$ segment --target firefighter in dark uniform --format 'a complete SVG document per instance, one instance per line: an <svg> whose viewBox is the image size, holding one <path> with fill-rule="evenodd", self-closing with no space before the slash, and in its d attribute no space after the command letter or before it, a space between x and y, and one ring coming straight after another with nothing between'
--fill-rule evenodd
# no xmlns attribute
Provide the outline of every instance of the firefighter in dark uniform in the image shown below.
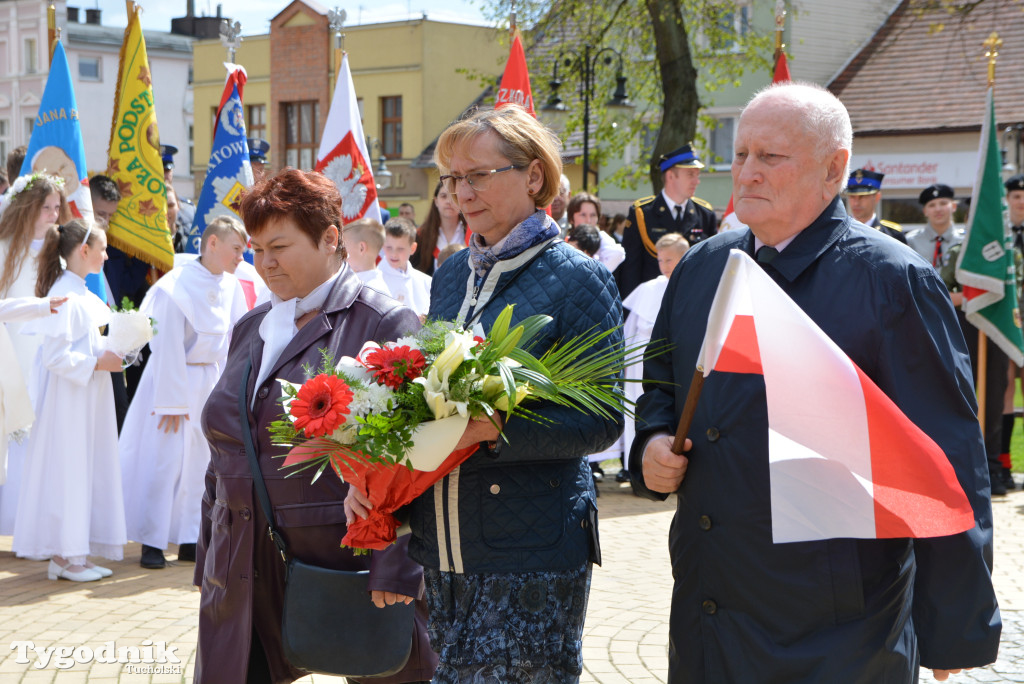
<svg viewBox="0 0 1024 684"><path fill-rule="evenodd" d="M173 243L176 254L186 251L186 242L195 214L196 208L191 200L180 198L175 191L175 196L177 201L178 211L175 222L175 233L173 237ZM174 156L179 150L174 146L161 144L160 149L164 172L165 184L173 188Z"/></svg>
<svg viewBox="0 0 1024 684"><path fill-rule="evenodd" d="M267 154L270 150L270 146L268 142L258 137L251 137L247 139L249 153L250 163L255 182L259 182L265 178L266 174Z"/></svg>
<svg viewBox="0 0 1024 684"><path fill-rule="evenodd" d="M692 246L717 232L717 218L710 204L692 195L699 183L700 171L704 165L693 150L692 144L688 144L659 158L659 167L663 176L663 191L658 195L637 200L629 210L623 236L622 245L626 252L625 260L618 270L622 275L618 278L621 296L625 297L640 284L660 275L655 244L663 235L673 232L682 234Z"/></svg>
<svg viewBox="0 0 1024 684"><path fill-rule="evenodd" d="M881 196L881 185L885 174L866 169L857 169L850 174L846 191L850 213L857 220L905 244L908 242L899 223L879 219L877 211Z"/></svg>

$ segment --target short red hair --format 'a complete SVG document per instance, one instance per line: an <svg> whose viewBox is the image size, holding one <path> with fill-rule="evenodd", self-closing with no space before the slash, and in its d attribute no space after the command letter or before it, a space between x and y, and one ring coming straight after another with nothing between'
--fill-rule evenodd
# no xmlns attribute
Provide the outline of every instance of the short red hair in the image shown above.
<svg viewBox="0 0 1024 684"><path fill-rule="evenodd" d="M342 198L334 183L318 172L296 170L290 167L253 185L241 198L240 213L249 235L258 235L269 221L280 218L291 218L300 230L308 236L314 245L318 245L329 226L335 226L340 232L342 228ZM339 239L339 251L343 249Z"/></svg>

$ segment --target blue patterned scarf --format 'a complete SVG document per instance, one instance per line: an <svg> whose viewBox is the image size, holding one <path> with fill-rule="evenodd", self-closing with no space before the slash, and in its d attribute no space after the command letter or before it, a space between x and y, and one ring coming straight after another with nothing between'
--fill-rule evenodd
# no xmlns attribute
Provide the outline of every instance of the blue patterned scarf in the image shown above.
<svg viewBox="0 0 1024 684"><path fill-rule="evenodd" d="M560 231L557 223L542 210L538 210L512 229L507 236L493 245L486 245L480 235L473 233L469 244L471 265L474 269L478 282L482 280L497 262L513 258L533 246L559 235Z"/></svg>

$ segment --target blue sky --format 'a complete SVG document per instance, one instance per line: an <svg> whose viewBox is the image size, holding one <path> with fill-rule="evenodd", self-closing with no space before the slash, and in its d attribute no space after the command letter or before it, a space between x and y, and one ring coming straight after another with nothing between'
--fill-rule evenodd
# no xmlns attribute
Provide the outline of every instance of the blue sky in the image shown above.
<svg viewBox="0 0 1024 684"><path fill-rule="evenodd" d="M425 12L432 19L465 23L488 23L481 12L481 0L358 0L354 3L325 0L312 0L328 8L341 7L348 13L346 24L373 23L419 17ZM286 7L291 0L221 0L223 15L242 22L243 35L268 33L270 19ZM142 22L145 29L169 31L171 18L185 15L186 0L140 0L143 7ZM127 20L124 0L67 0L72 7L102 9L102 25L123 27ZM195 0L196 15L215 16L217 11L217 0Z"/></svg>

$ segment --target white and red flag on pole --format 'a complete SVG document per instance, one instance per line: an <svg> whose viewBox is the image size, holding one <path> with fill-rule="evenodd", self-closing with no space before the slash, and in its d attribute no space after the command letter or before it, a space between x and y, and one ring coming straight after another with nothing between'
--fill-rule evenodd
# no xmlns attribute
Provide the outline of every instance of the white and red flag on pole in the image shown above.
<svg viewBox="0 0 1024 684"><path fill-rule="evenodd" d="M380 214L376 186L372 173L371 157L368 152L349 65L347 53L343 53L332 103L326 121L314 171L321 172L336 185L342 196L342 219L345 224L365 216L379 220Z"/></svg>
<svg viewBox="0 0 1024 684"><path fill-rule="evenodd" d="M706 375L713 371L762 374L765 379L769 435L768 441L773 540L777 543L843 538L937 537L955 534L974 527L973 511L951 465L941 448L906 416L746 253L733 249L728 259L712 305L698 366Z"/></svg>
<svg viewBox="0 0 1024 684"><path fill-rule="evenodd" d="M732 196L730 196L730 200L724 213L719 228L719 232L746 228L747 226L740 221L736 216L734 210L734 201Z"/></svg>
<svg viewBox="0 0 1024 684"><path fill-rule="evenodd" d="M731 195L719 227L719 232L738 229L746 228L746 225L741 222L735 215L734 210L734 201ZM788 62L784 51L780 49L777 54L775 64L772 83L778 83L790 81L791 77L788 67Z"/></svg>
<svg viewBox="0 0 1024 684"><path fill-rule="evenodd" d="M507 104L517 104L521 106L532 116L536 117L526 58L519 31L515 30L509 57L501 81L495 103L495 110Z"/></svg>

